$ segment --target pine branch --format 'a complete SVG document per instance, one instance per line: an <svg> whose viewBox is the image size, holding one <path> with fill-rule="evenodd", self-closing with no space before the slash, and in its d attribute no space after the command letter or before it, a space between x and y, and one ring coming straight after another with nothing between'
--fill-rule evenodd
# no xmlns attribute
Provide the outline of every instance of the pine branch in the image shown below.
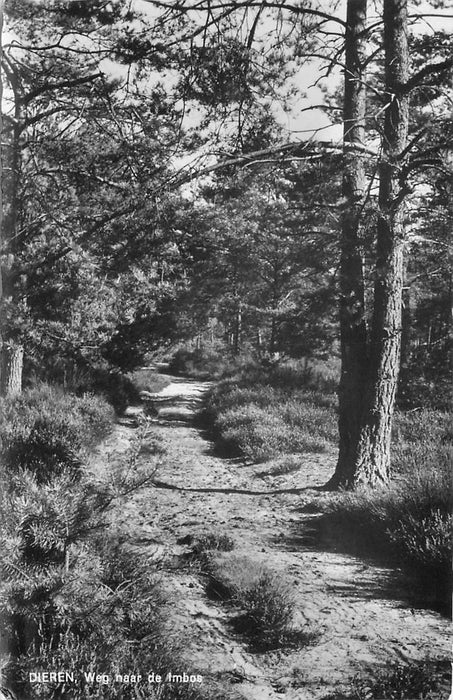
<svg viewBox="0 0 453 700"><path fill-rule="evenodd" d="M409 79L403 87L403 93L406 94L420 84L425 77L448 70L453 67L453 57L439 63L426 65Z"/></svg>

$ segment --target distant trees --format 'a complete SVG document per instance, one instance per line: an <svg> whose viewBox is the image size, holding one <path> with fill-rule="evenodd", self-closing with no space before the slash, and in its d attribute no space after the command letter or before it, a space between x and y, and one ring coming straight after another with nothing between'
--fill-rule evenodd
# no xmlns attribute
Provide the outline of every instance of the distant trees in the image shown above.
<svg viewBox="0 0 453 700"><path fill-rule="evenodd" d="M277 353L288 356L308 355L324 350L331 345L333 337L333 323L329 326L329 314L333 314L335 292L334 277L336 262L336 234L324 212L325 203L339 194L334 184L338 179L335 167L317 166L302 169L291 165L277 174L265 168L262 172L228 179L220 177L215 184L201 190L197 204L185 203L171 222L182 259L186 262L189 279L186 304L181 307L193 318L197 318L197 309L202 310L198 331L208 326L209 318L215 318L223 325L224 337L234 355L248 347L264 358ZM322 194L326 177L331 179L324 199Z"/></svg>

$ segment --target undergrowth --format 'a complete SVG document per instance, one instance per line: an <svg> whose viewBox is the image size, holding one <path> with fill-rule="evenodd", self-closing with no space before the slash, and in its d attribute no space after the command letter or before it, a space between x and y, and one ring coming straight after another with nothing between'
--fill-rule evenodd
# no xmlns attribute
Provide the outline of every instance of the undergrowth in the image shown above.
<svg viewBox="0 0 453 700"><path fill-rule="evenodd" d="M450 610L451 564L453 505L451 465L453 454L451 423L451 415L437 411L424 411L414 415L397 414L395 422L393 453L393 477L388 486L334 496L326 506L326 512L320 523L324 536L333 537L340 547L388 558L395 566L404 570L412 579L416 593L427 603L446 611Z"/></svg>
<svg viewBox="0 0 453 700"><path fill-rule="evenodd" d="M386 669L380 671L370 678L357 677L351 685L351 690L344 693L336 693L325 696L322 700L445 700L450 690L449 678L451 674L450 664L447 660L443 661L426 659L420 662L414 661L407 664L396 664Z"/></svg>
<svg viewBox="0 0 453 700"><path fill-rule="evenodd" d="M168 700L202 700L205 692L191 684L182 685L164 681L157 687L132 684L90 683L83 674L91 672L106 674L112 679L116 673L141 674L150 670L164 676L177 667L183 668L181 642L169 628L166 601L155 572L126 551L121 531L112 527L109 514L113 505L125 495L142 486L150 477L151 453L147 452L145 465L140 461L141 441L145 436L140 433L121 464L110 470L108 462L97 470L86 468L82 447L87 448L107 432L113 412L102 401L91 396L78 398L45 386L40 386L18 397L2 401L1 443L3 452L8 456L8 468L0 476L0 546L2 553L0 572L0 611L8 661L2 660L2 683L24 698L87 700L94 697L129 700L147 697ZM32 683L28 673L60 669L74 674L74 681L54 683ZM31 450L31 444L38 450L39 468ZM153 442L151 451L158 458L161 451ZM75 474L75 454L78 460ZM56 437L52 443L52 429Z"/></svg>
<svg viewBox="0 0 453 700"><path fill-rule="evenodd" d="M335 373L331 370L322 372L294 364L268 369L257 366L247 367L219 383L209 394L203 415L214 437L224 450L231 454L241 454L253 462L263 462L285 454L312 452L324 452L334 445L337 433L336 418Z"/></svg>
<svg viewBox="0 0 453 700"><path fill-rule="evenodd" d="M236 610L231 622L233 630L247 638L253 652L289 647L299 647L314 643L318 636L315 632L297 627L294 622L296 608L295 599L290 586L280 575L249 558L229 553L229 547L203 548L197 555L204 573L207 577L207 594L229 605Z"/></svg>
<svg viewBox="0 0 453 700"><path fill-rule="evenodd" d="M143 369L138 369L128 375L129 378L138 392L145 391L151 393L158 393L169 384L171 380L167 377L158 373L153 369L141 368Z"/></svg>

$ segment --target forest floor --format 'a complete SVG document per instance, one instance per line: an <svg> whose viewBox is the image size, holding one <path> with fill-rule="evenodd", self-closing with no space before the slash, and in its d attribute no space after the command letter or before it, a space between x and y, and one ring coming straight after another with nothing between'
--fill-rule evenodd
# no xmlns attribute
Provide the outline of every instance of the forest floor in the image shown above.
<svg viewBox="0 0 453 700"><path fill-rule="evenodd" d="M259 465L217 456L212 444L192 422L210 383L172 378L171 383L161 391L154 404L157 414L148 424L150 440L157 435L165 449L152 484L127 497L114 515L136 556L149 561L153 571L157 569L170 603L168 608L173 630L183 638L186 668L175 668L173 673L204 674L246 700L320 700L351 688L351 681L358 676L366 678L391 664L448 657L449 622L436 613L412 607L403 589L396 584L392 571L322 545L312 536L314 519L319 517L319 504L326 494L316 488L326 483L334 469L335 453L300 455L301 467L297 472L273 477L271 463ZM235 542L234 555L266 566L291 584L296 602L296 623L318 635L311 645L256 654L229 624L237 610L207 596L205 576L189 562L193 541L208 534L229 535ZM125 451L138 431L132 423L120 425L100 449L97 458ZM146 459L146 436L142 459Z"/></svg>

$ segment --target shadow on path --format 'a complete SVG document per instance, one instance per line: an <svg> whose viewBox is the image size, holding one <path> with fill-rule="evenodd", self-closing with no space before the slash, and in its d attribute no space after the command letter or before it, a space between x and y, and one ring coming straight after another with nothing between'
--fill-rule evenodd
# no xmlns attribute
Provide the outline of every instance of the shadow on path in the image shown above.
<svg viewBox="0 0 453 700"><path fill-rule="evenodd" d="M197 487L193 488L187 487L183 487L157 480L154 480L149 483L157 488L188 492L211 493L239 494L242 495L267 495L298 494L309 491L320 491L322 487L318 487L312 486L296 488L269 490L259 490L243 489L224 487Z"/></svg>

